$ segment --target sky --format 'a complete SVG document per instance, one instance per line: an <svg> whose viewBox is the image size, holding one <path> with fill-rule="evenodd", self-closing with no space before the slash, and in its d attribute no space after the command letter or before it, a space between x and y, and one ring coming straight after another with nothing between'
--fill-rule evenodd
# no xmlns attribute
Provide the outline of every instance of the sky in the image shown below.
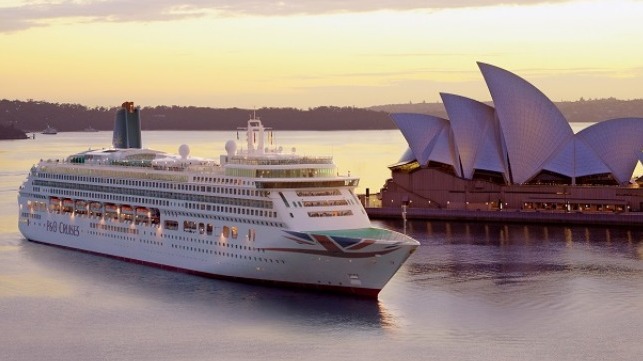
<svg viewBox="0 0 643 361"><path fill-rule="evenodd" d="M439 91L463 95L486 102L491 98L475 62L482 61L510 70L535 85L554 101L602 98L643 99L643 1L623 0L596 1L534 0L374 0L332 1L212 0L0 0L0 99L37 100L93 106L116 106L129 99L142 106L185 105L216 107L287 107L304 108L328 105L365 107L373 105L439 101Z"/></svg>

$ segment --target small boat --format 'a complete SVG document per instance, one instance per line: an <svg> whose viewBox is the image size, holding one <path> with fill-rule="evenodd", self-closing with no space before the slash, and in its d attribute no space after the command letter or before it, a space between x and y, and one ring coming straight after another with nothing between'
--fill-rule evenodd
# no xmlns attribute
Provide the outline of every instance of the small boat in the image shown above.
<svg viewBox="0 0 643 361"><path fill-rule="evenodd" d="M48 124L46 129L42 131L42 134L54 135L58 133L58 131L54 128L52 127Z"/></svg>
<svg viewBox="0 0 643 361"><path fill-rule="evenodd" d="M92 202L90 205L90 210L93 212L101 212L103 208L103 207L102 203L98 202Z"/></svg>
<svg viewBox="0 0 643 361"><path fill-rule="evenodd" d="M79 214L87 214L88 212L88 204L86 201L82 200L76 200L75 205L75 212Z"/></svg>
<svg viewBox="0 0 643 361"><path fill-rule="evenodd" d="M51 212L60 212L61 206L61 199L57 197L50 197L49 202L49 207Z"/></svg>
<svg viewBox="0 0 643 361"><path fill-rule="evenodd" d="M105 203L104 208L104 214L105 218L112 219L118 219L120 211L117 205L110 203Z"/></svg>
<svg viewBox="0 0 643 361"><path fill-rule="evenodd" d="M75 203L74 200L67 198L65 198L62 203L62 211L66 213L73 212Z"/></svg>
<svg viewBox="0 0 643 361"><path fill-rule="evenodd" d="M134 221L135 216L135 212L133 208L131 206L127 205L122 205L121 208L120 216L121 220L128 221Z"/></svg>
<svg viewBox="0 0 643 361"><path fill-rule="evenodd" d="M131 215L135 214L134 213L133 208L131 206L127 205L122 205L121 208L121 213Z"/></svg>
<svg viewBox="0 0 643 361"><path fill-rule="evenodd" d="M145 207L136 207L136 216L135 218L137 223L143 222L145 223L149 222L151 217L151 213L149 209Z"/></svg>

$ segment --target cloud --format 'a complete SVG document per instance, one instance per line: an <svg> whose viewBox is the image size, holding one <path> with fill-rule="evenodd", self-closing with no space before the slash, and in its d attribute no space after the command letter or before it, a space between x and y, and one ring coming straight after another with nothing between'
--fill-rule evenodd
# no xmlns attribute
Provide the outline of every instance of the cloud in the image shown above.
<svg viewBox="0 0 643 361"><path fill-rule="evenodd" d="M160 21L168 21L177 19L198 17L206 15L210 9L217 9L212 4L218 1L182 0L142 0L133 2L126 0L104 0L66 1L29 1L17 6L4 7L0 6L0 32L8 32L22 30L33 27L49 25L50 21L76 19L80 21L118 22L139 21L143 22Z"/></svg>
<svg viewBox="0 0 643 361"><path fill-rule="evenodd" d="M9 7L0 5L0 32L9 32L22 30L32 27L48 25L52 21L62 19L82 19L86 21L120 22L135 21L143 22L166 21L217 14L221 16L280 16L364 12L383 10L422 10L426 11L468 7L481 7L499 5L526 5L540 3L565 2L572 0L437 0L430 1L422 0L358 0L352 1L340 0L175 0L25 0Z"/></svg>
<svg viewBox="0 0 643 361"><path fill-rule="evenodd" d="M365 0L284 0L280 1L246 0L236 1L232 0L210 1L204 0L199 3L208 3L222 10L230 13L256 15L273 15L316 14L362 12L366 12L382 10L440 10L450 8L477 7L514 4L519 5L524 5L540 3L565 2L570 0L484 0Z"/></svg>

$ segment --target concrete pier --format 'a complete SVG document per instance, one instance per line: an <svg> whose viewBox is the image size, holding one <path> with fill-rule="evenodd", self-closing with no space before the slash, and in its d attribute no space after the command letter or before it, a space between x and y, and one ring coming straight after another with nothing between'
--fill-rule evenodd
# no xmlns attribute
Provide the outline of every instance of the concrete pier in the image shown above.
<svg viewBox="0 0 643 361"><path fill-rule="evenodd" d="M553 212L522 211L514 210L492 211L462 210L429 209L406 207L405 209L394 207L385 207L381 208L365 208L371 219L400 219L404 217L409 220L429 220L452 221L485 222L520 223L593 225L610 226L643 227L643 212L607 213Z"/></svg>

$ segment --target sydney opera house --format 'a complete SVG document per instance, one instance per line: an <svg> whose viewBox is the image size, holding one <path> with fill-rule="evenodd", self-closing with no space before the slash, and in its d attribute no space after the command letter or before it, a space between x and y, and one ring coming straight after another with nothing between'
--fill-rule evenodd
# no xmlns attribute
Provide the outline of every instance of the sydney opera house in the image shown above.
<svg viewBox="0 0 643 361"><path fill-rule="evenodd" d="M559 109L538 89L520 77L508 71L488 64L478 63L493 100L493 106L457 95L440 93L448 119L422 114L400 113L391 116L410 146L396 165L389 166L392 175L381 190L382 207L409 206L427 208L486 210L511 209L525 211L612 212L643 212L643 183L641 179L633 180L633 174L638 163L643 161L643 118L621 118L602 121L575 133Z"/></svg>

